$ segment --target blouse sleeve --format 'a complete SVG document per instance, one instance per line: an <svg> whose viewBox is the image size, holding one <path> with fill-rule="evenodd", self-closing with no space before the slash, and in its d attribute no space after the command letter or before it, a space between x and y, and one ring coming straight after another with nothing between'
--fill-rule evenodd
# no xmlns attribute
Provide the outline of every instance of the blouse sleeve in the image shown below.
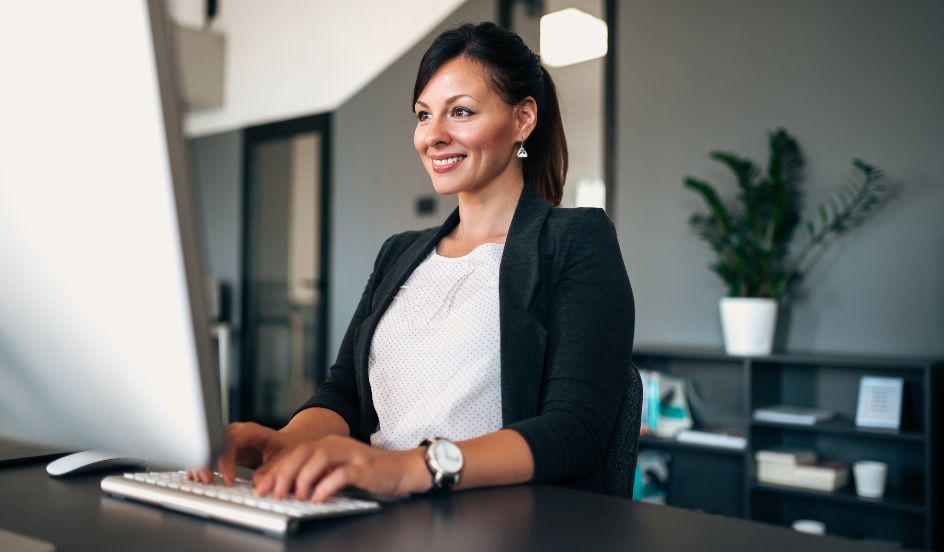
<svg viewBox="0 0 944 552"><path fill-rule="evenodd" d="M548 338L539 415L507 426L521 434L529 445L534 461L533 481L539 483L560 483L588 477L600 468L629 381L634 327L634 300L613 224L602 209L589 209L577 215L560 249L562 257L553 264L560 266L560 276L549 300L548 320Z"/></svg>
<svg viewBox="0 0 944 552"><path fill-rule="evenodd" d="M391 236L384 242L375 261L373 269L341 344L336 360L329 370L326 381L319 385L315 394L296 410L293 416L308 408L319 407L330 409L340 415L348 425L351 435L356 433L360 419L360 408L355 376L355 357L354 353L356 329L363 323L370 311L370 304L373 292L381 276L379 272L380 262L388 245L395 236Z"/></svg>

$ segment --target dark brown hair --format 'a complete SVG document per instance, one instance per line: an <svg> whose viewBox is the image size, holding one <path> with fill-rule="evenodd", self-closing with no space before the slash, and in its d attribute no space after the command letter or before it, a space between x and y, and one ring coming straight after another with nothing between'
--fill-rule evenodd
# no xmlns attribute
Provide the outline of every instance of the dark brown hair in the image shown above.
<svg viewBox="0 0 944 552"><path fill-rule="evenodd" d="M529 96L535 100L538 114L537 125L524 143L529 156L522 160L524 181L536 195L543 198L554 207L560 204L568 165L568 156L555 85L537 55L533 53L518 35L488 21L474 25L470 23L449 29L437 37L422 58L414 86L413 105L438 69L454 58L464 56L481 64L487 71L493 86L507 104L515 106Z"/></svg>

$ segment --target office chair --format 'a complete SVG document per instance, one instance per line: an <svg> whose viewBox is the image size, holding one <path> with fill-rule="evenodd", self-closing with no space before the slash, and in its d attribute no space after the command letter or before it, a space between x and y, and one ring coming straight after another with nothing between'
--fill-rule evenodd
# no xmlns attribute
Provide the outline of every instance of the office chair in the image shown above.
<svg viewBox="0 0 944 552"><path fill-rule="evenodd" d="M606 494L619 497L632 498L633 488L638 452L641 410L643 394L641 379L635 366L630 362L631 374L621 406L618 419L603 459L602 474Z"/></svg>

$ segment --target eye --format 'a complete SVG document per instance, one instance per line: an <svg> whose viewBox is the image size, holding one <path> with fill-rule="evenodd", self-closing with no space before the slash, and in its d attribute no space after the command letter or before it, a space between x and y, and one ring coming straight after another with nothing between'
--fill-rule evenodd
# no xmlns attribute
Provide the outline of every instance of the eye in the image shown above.
<svg viewBox="0 0 944 552"><path fill-rule="evenodd" d="M427 111L420 111L415 114L415 115L418 121L423 121L427 119L430 115Z"/></svg>
<svg viewBox="0 0 944 552"><path fill-rule="evenodd" d="M457 107L453 109L453 115L460 117L467 117L473 115L474 113L468 109L463 107Z"/></svg>

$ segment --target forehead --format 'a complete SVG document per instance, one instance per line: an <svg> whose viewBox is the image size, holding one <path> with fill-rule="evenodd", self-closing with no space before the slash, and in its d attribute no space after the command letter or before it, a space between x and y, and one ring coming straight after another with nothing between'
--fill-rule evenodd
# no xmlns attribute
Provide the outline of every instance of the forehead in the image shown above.
<svg viewBox="0 0 944 552"><path fill-rule="evenodd" d="M492 101L497 95L488 77L487 70L479 63L464 56L459 56L442 65L431 78L417 100L429 104L433 102L441 102L448 98L461 94L469 95L482 102Z"/></svg>

